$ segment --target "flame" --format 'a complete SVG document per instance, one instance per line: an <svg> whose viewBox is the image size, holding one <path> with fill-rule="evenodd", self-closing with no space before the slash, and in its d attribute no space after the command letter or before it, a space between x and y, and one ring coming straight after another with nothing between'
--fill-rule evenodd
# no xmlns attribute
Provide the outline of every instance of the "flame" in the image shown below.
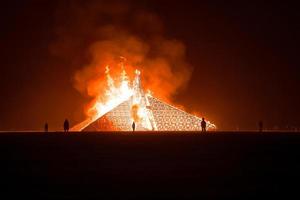
<svg viewBox="0 0 300 200"><path fill-rule="evenodd" d="M107 64L105 71L107 82L107 89L106 89L104 94L106 101L102 101L102 94L98 94L96 102L90 108L89 107L87 112L90 117L94 120L100 117L121 103L129 98L133 93L133 89L131 88L129 79L126 72L124 68L123 68L121 73L120 76L120 81L116 83L116 81L111 77L110 72L110 68Z"/></svg>
<svg viewBox="0 0 300 200"><path fill-rule="evenodd" d="M84 96L91 99L90 103L86 105L84 110L88 119L76 126L78 130L94 119L102 115L126 98L131 95L132 91L131 81L137 66L143 76L143 86L147 89L151 89L153 96L169 104L173 104L172 98L181 90L185 88L192 75L192 67L186 58L186 45L177 38L167 37L165 33L164 23L157 14L147 11L147 9L140 9L131 3L120 1L93 1L89 4L84 1L78 2L64 5L58 14L57 29L57 39L50 47L51 53L64 59L72 60L72 64L82 63L83 65L74 73L73 80L74 88ZM67 19L73 19L71 24ZM83 22L94 22L92 23L81 23ZM68 12L64 12L65 8Z"/></svg>
<svg viewBox="0 0 300 200"><path fill-rule="evenodd" d="M106 101L102 101L101 94L97 98L94 104L89 108L87 112L91 117L92 121L97 119L123 102L129 99L133 95L134 91L133 84L132 86L132 81L130 81L125 69L123 62L121 64L122 70L120 76L119 82L111 77L110 72L110 68L108 65L105 67L105 71L107 84L107 88L104 93ZM140 102L140 98L135 98L134 103L131 108L132 121L139 122L147 117L147 111L143 108L139 106ZM135 71L136 76L142 74L137 68ZM119 57L123 60L127 59L123 57ZM148 94L152 91L148 90ZM140 80L135 80L138 81Z"/></svg>
<svg viewBox="0 0 300 200"><path fill-rule="evenodd" d="M142 72L135 68L134 72L136 76L132 81L130 79L126 72L124 63L127 59L124 57L120 57L121 62L117 65L121 68L119 75L112 77L111 74L111 69L109 65L105 65L105 69L106 85L103 93L99 90L94 100L87 106L86 113L88 117L86 120L75 126L71 129L74 131L82 130L83 129L92 122L94 121L116 107L123 102L127 100L131 97L133 97L133 103L131 107L131 115L132 121L137 122L143 122L143 120L147 118L148 113L146 108L140 106L141 100L141 96L135 96L135 90L138 88L133 88L140 84L139 76ZM153 96L153 92L149 89L147 89L145 95ZM145 127L148 127L149 130L151 130L151 124L144 123ZM183 106L174 106L182 110L185 110ZM216 126L208 121L207 121L215 130ZM169 104L172 101L168 101Z"/></svg>

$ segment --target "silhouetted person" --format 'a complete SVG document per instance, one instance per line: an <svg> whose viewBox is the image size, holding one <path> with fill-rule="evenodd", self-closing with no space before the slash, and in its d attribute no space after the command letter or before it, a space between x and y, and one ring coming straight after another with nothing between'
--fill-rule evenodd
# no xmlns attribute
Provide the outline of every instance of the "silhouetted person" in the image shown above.
<svg viewBox="0 0 300 200"><path fill-rule="evenodd" d="M69 121L66 119L65 118L64 125L64 131L67 132L69 131Z"/></svg>
<svg viewBox="0 0 300 200"><path fill-rule="evenodd" d="M135 126L136 126L134 121L133 121L132 125L133 133L135 130Z"/></svg>
<svg viewBox="0 0 300 200"><path fill-rule="evenodd" d="M44 126L44 131L47 132L48 132L48 123L46 122Z"/></svg>
<svg viewBox="0 0 300 200"><path fill-rule="evenodd" d="M202 118L201 124L202 132L206 132L206 122L204 118Z"/></svg>
<svg viewBox="0 0 300 200"><path fill-rule="evenodd" d="M263 122L261 121L260 120L258 124L259 132L262 132L263 130Z"/></svg>

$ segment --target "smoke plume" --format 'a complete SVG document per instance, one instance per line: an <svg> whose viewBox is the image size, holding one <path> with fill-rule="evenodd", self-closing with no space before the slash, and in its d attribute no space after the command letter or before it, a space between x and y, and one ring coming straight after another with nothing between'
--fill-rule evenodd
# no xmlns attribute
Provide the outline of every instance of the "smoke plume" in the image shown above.
<svg viewBox="0 0 300 200"><path fill-rule="evenodd" d="M168 102L172 102L172 97L181 89L185 86L189 79L191 74L191 66L186 62L185 45L180 41L176 39L166 37L163 23L157 15L144 8L143 5L137 5L130 1L68 1L61 4L56 14L57 18L57 41L51 47L51 52L65 60L66 64L77 69L72 79L75 87L80 93L86 96L91 100L99 99L99 96L104 93L107 83L106 82L105 70L106 66L110 65L110 73L112 77L118 77L123 67L131 79L133 78L135 69L139 69L141 72L142 85L145 90L150 89L154 96Z"/></svg>

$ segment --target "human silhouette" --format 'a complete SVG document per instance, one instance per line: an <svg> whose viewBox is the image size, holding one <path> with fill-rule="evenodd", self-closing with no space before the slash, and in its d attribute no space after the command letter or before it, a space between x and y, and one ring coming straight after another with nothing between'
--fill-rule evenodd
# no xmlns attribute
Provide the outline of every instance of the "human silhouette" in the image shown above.
<svg viewBox="0 0 300 200"><path fill-rule="evenodd" d="M66 119L65 118L64 125L64 131L67 132L69 131L69 121Z"/></svg>
<svg viewBox="0 0 300 200"><path fill-rule="evenodd" d="M259 132L262 132L263 130L263 123L264 122L260 121L258 123Z"/></svg>
<svg viewBox="0 0 300 200"><path fill-rule="evenodd" d="M133 121L132 125L133 133L135 130L135 126L136 126L134 121Z"/></svg>
<svg viewBox="0 0 300 200"><path fill-rule="evenodd" d="M48 123L46 122L44 126L44 131L47 132L48 132Z"/></svg>
<svg viewBox="0 0 300 200"><path fill-rule="evenodd" d="M206 122L204 118L202 118L201 124L202 132L206 132Z"/></svg>

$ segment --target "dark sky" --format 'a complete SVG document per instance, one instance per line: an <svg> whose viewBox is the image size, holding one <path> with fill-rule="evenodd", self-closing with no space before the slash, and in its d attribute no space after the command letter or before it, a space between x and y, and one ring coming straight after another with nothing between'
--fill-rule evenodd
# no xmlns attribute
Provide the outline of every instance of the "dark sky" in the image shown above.
<svg viewBox="0 0 300 200"><path fill-rule="evenodd" d="M158 15L164 23L165 34L169 37L178 39L185 43L187 52L187 60L193 67L193 73L186 89L179 92L175 97L176 103L184 105L188 110L202 113L221 129L256 129L257 121L263 120L267 128L292 126L300 127L300 98L299 89L300 81L299 40L300 28L299 5L288 1L265 3L261 1L228 1L218 2L210 1L204 2L187 0L183 1L166 1L127 1L138 9L148 10ZM65 118L69 118L72 125L84 119L82 107L88 100L73 87L72 78L75 71L81 68L84 61L76 58L72 62L69 57L57 57L49 50L51 45L57 40L57 31L56 27L63 15L64 11L59 0L29 1L12 0L1 4L0 18L1 22L0 30L1 57L0 80L0 130L7 130L42 129L44 121L48 121L51 130L60 129ZM58 18L56 10L61 10ZM68 22L64 28L68 29Z"/></svg>

